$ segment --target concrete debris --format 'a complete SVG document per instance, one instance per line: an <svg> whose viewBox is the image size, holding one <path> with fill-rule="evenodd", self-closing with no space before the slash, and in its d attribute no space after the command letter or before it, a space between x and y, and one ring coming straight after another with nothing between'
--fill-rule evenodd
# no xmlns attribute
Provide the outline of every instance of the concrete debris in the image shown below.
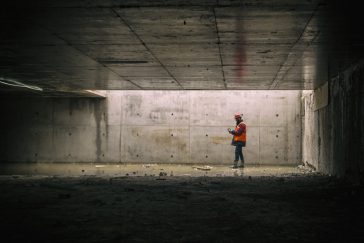
<svg viewBox="0 0 364 243"><path fill-rule="evenodd" d="M315 171L316 171L316 167L306 161L306 163L305 167L308 167L310 170Z"/></svg>
<svg viewBox="0 0 364 243"><path fill-rule="evenodd" d="M214 167L208 166L193 166L192 168L196 169L194 170L199 170L208 171L212 169Z"/></svg>
<svg viewBox="0 0 364 243"><path fill-rule="evenodd" d="M297 168L304 171L304 173L310 172L309 173L317 171L315 170L317 169L313 166L307 163L304 165L301 164L297 166Z"/></svg>
<svg viewBox="0 0 364 243"><path fill-rule="evenodd" d="M160 172L159 174L160 178L162 176L167 176L167 173L165 172Z"/></svg>

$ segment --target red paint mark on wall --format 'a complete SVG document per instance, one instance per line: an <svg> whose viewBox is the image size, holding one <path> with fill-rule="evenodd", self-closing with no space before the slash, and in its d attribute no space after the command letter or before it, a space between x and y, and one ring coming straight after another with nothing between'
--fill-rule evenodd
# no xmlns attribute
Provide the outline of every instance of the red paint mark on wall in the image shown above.
<svg viewBox="0 0 364 243"><path fill-rule="evenodd" d="M238 82L242 82L245 75L245 72L244 65L246 62L246 51L245 47L246 47L244 32L243 14L243 10L241 7L238 11L236 19L236 25L237 45L235 55L235 61L236 69L235 67L236 75L236 81Z"/></svg>

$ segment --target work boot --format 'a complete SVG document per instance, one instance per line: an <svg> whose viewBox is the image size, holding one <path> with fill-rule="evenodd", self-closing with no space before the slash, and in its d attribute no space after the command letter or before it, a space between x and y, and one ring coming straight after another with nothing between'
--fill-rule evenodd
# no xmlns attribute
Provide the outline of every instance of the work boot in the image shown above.
<svg viewBox="0 0 364 243"><path fill-rule="evenodd" d="M235 169L239 167L237 165L238 161L234 161L234 162L233 166L231 166L229 167Z"/></svg>

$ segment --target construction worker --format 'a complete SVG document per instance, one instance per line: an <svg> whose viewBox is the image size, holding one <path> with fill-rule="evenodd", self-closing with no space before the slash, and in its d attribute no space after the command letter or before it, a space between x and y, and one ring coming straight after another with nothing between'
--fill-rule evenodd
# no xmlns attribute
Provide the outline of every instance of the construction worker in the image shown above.
<svg viewBox="0 0 364 243"><path fill-rule="evenodd" d="M231 168L244 168L244 159L242 151L242 147L246 147L246 126L243 122L242 116L239 114L235 114L234 119L235 117L236 122L236 126L234 130L229 129L228 127L228 132L233 135L232 144L235 148L235 157L234 164ZM241 161L241 163L238 167L239 157Z"/></svg>

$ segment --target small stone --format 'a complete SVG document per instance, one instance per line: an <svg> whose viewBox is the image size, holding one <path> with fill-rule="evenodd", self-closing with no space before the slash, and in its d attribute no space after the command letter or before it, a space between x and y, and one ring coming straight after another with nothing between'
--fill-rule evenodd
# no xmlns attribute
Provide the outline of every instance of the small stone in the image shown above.
<svg viewBox="0 0 364 243"><path fill-rule="evenodd" d="M167 173L165 172L161 172L160 171L159 176L167 176Z"/></svg>

